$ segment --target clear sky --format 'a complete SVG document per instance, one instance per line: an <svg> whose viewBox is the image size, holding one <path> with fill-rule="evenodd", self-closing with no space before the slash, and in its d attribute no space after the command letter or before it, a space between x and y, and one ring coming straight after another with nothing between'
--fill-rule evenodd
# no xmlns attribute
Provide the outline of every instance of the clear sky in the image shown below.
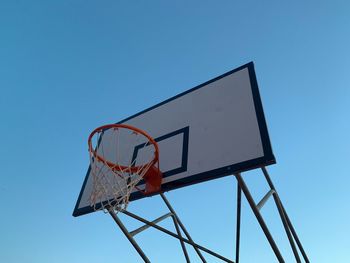
<svg viewBox="0 0 350 263"><path fill-rule="evenodd" d="M271 140L277 164L268 168L291 219L312 262L350 262L349 186L350 126L349 116L350 94L350 4L346 1L209 1L65 1L4 1L0 1L0 91L1 149L0 197L2 201L0 221L0 263L76 263L115 262L128 263L141 262L140 258L108 215L97 213L76 218L71 215L88 166L87 137L91 130L100 125L115 122L250 61L254 62ZM232 176L170 192L167 196L196 241L232 259L234 255L236 182ZM277 262L246 201L243 201L241 262ZM178 242L152 229L136 237L153 262L184 263ZM294 262L275 208L271 199L264 208L263 214L287 261ZM154 197L131 203L130 209L152 220L166 211L158 198ZM243 174L258 201L268 189L259 170ZM139 225L125 218L126 225L131 229ZM209 256L207 262L219 262ZM167 221L161 225L171 227Z"/></svg>

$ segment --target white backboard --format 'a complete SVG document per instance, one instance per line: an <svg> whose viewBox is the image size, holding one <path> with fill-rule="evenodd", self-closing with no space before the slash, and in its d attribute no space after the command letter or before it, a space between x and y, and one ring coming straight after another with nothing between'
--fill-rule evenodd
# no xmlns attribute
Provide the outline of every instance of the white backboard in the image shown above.
<svg viewBox="0 0 350 263"><path fill-rule="evenodd" d="M132 125L145 131L158 141L160 157L160 169L163 173L162 191L166 191L240 172L275 163L275 159L271 147L256 79L253 62L251 62L156 105L119 122ZM88 170L73 215L77 216L93 212L89 204L89 198L92 184L90 176L90 170ZM144 197L141 193L135 191L131 196L131 201ZM133 154L142 154L135 146L133 150ZM108 146L107 135L105 141L102 136L102 143Z"/></svg>

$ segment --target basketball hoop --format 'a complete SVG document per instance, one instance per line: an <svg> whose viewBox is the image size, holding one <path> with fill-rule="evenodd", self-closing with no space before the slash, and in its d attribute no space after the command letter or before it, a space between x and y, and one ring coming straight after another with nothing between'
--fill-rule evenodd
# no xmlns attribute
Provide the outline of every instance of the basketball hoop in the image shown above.
<svg viewBox="0 0 350 263"><path fill-rule="evenodd" d="M90 157L90 171L93 181L93 188L90 197L90 205L96 210L101 210L108 211L113 208L116 212L127 208L131 193L138 191L145 195L153 194L161 191L162 174L159 169L159 149L156 141L144 131L129 125L121 124L109 124L97 128L89 135L88 142ZM145 185L140 181L144 179ZM104 140L105 137L109 139Z"/></svg>

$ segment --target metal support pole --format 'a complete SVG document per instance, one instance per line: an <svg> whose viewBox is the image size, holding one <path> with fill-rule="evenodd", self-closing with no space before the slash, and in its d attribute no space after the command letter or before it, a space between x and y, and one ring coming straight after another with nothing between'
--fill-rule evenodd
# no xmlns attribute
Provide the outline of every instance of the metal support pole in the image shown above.
<svg viewBox="0 0 350 263"><path fill-rule="evenodd" d="M186 247L183 241L180 238L180 243L185 257L186 259L186 263L190 263L190 259L187 252ZM172 217L175 227L176 231L178 235L178 236L182 238L181 231L180 229L176 218L175 215L172 215Z"/></svg>
<svg viewBox="0 0 350 263"><path fill-rule="evenodd" d="M288 222L287 222L285 214L282 207L280 199L276 190L268 173L266 168L264 167L261 168L266 179L269 185L269 186L275 193L273 194L274 200L278 209L284 228L288 238L290 244L294 254L296 261L299 263L301 262L299 255L292 236Z"/></svg>
<svg viewBox="0 0 350 263"><path fill-rule="evenodd" d="M228 259L208 249L189 240L182 237L180 237L174 233L149 221L130 212L126 210L122 210L121 212L139 221L149 225L152 227L156 228L158 230L182 241L195 247L209 254L222 260L223 261L230 263L234 263L234 261Z"/></svg>
<svg viewBox="0 0 350 263"><path fill-rule="evenodd" d="M273 196L279 212L281 218L286 232L290 243L297 262L301 262L300 258L294 243L293 238L293 236L295 240L305 261L308 263L310 261L309 260L298 237L290 220L284 208L270 177L266 168L267 167L263 167L261 168L270 188L276 192Z"/></svg>
<svg viewBox="0 0 350 263"><path fill-rule="evenodd" d="M239 259L240 243L240 234L241 216L241 188L239 184L237 182L237 213L236 218L237 216L236 229L236 263L239 263Z"/></svg>
<svg viewBox="0 0 350 263"><path fill-rule="evenodd" d="M251 195L249 190L240 174L240 173L235 174L235 175L239 185L241 188L246 197L248 202L260 225L268 241L276 256L280 263L284 263L285 262L269 230L265 222L256 206L256 205L252 196Z"/></svg>
<svg viewBox="0 0 350 263"><path fill-rule="evenodd" d="M133 246L142 258L143 259L145 263L151 263L150 261L139 246L138 245L134 239L129 233L125 226L124 225L120 220L113 210L109 210L109 213L120 228L124 234L128 239Z"/></svg>
<svg viewBox="0 0 350 263"><path fill-rule="evenodd" d="M294 228L292 224L284 207L283 208L283 204L281 204L282 208L288 222L290 229L297 244L306 263L310 263L310 262L302 245Z"/></svg>
<svg viewBox="0 0 350 263"><path fill-rule="evenodd" d="M172 207L170 203L167 199L163 193L160 194L160 195L171 213L175 216L176 220L188 239L190 241L194 243L194 242L190 235L181 221L177 215L175 211ZM206 261L204 257L198 248L194 246L194 248L196 252L201 259L203 263L206 263Z"/></svg>

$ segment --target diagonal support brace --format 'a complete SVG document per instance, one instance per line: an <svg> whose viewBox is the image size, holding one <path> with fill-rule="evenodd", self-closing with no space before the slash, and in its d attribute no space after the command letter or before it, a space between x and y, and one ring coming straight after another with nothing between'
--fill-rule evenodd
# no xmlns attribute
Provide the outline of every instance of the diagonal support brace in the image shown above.
<svg viewBox="0 0 350 263"><path fill-rule="evenodd" d="M150 227L152 226L146 224L130 232L130 235L133 236L134 236L149 228ZM172 213L168 213L152 221L151 222L155 224L156 224L166 219L167 218L172 216Z"/></svg>
<svg viewBox="0 0 350 263"><path fill-rule="evenodd" d="M266 193L264 197L260 200L256 207L260 210L265 204L270 197L275 193L275 190L272 189Z"/></svg>

